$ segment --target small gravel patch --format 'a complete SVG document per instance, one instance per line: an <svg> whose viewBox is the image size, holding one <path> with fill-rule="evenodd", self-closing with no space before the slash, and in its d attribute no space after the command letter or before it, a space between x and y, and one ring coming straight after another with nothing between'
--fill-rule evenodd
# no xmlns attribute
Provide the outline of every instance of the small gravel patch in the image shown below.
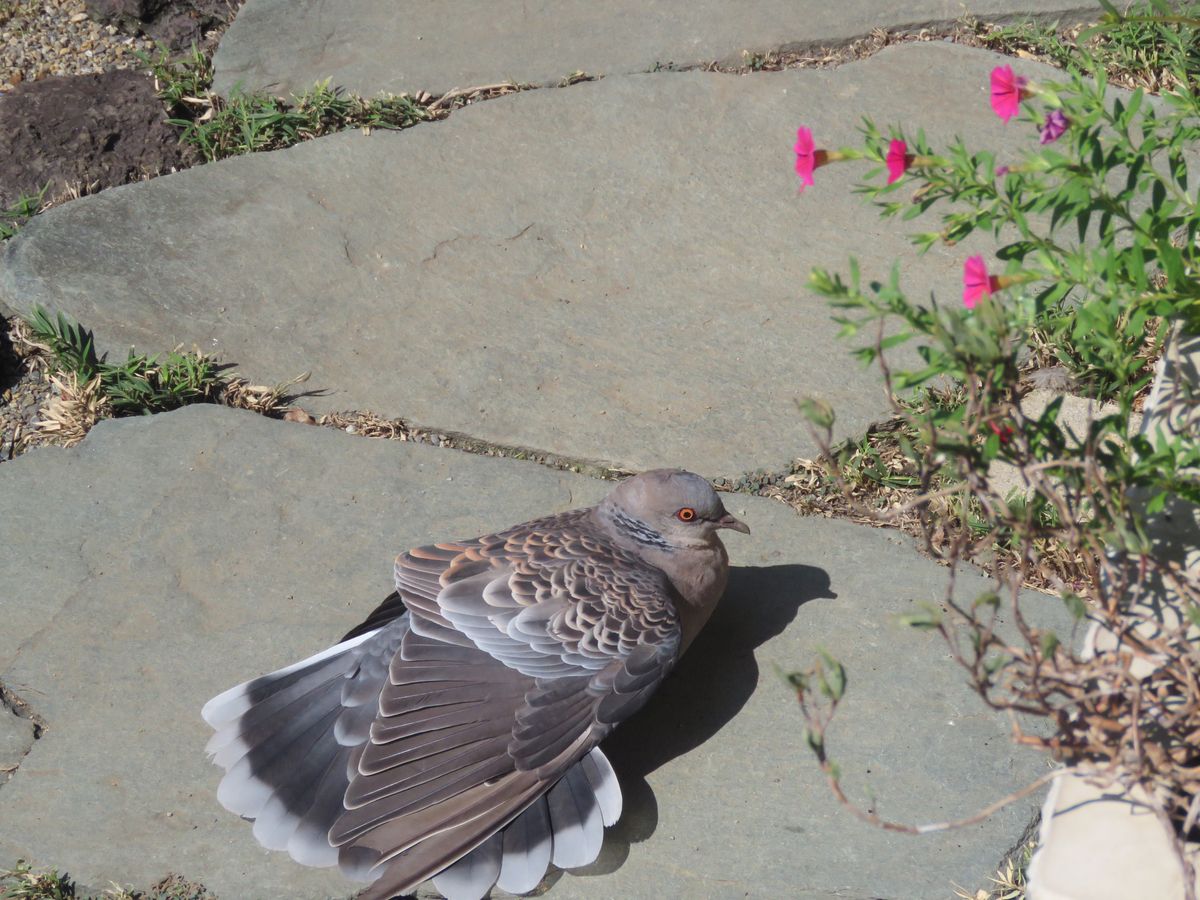
<svg viewBox="0 0 1200 900"><path fill-rule="evenodd" d="M154 50L154 42L146 37L121 34L114 25L101 25L88 17L83 0L0 0L0 93L11 91L20 83L58 75L92 74L119 69L137 68L140 64L135 54L139 51L149 53Z"/></svg>
<svg viewBox="0 0 1200 900"><path fill-rule="evenodd" d="M8 461L36 444L47 443L44 435L37 430L36 425L41 407L52 395L52 387L45 371L29 371L22 373L17 381L0 392L0 462Z"/></svg>
<svg viewBox="0 0 1200 900"><path fill-rule="evenodd" d="M48 436L37 429L36 422L41 418L40 411L54 393L47 366L39 361L17 334L18 324L0 319L0 462L10 460L34 445L48 442Z"/></svg>

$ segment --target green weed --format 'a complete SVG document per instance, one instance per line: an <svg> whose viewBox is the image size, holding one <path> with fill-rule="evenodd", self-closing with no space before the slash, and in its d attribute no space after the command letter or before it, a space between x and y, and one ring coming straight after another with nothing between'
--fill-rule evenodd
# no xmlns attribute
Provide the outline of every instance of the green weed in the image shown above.
<svg viewBox="0 0 1200 900"><path fill-rule="evenodd" d="M48 183L35 195L21 195L15 203L6 209L0 211L0 241L5 240L15 235L28 220L42 209L45 195L49 187Z"/></svg>
<svg viewBox="0 0 1200 900"><path fill-rule="evenodd" d="M217 900L214 896L202 885L173 874L166 876L147 890L129 889L115 885L99 894L83 893L67 875L59 875L54 868L37 873L23 860L18 860L12 870L0 870L0 900Z"/></svg>
<svg viewBox="0 0 1200 900"><path fill-rule="evenodd" d="M183 353L174 350L154 357L131 352L122 363L112 363L96 355L92 332L69 320L60 313L53 319L42 308L35 308L29 320L33 339L47 348L60 371L71 372L82 385L98 378L100 388L116 415L146 414L174 409L189 403L211 401L221 386L219 367L213 360L197 352Z"/></svg>
<svg viewBox="0 0 1200 900"><path fill-rule="evenodd" d="M77 896L74 883L65 875L60 875L53 869L36 874L24 860L18 860L12 870L0 870L0 900L73 900Z"/></svg>
<svg viewBox="0 0 1200 900"><path fill-rule="evenodd" d="M1031 56L1065 69L1087 70L1089 58L1104 69L1110 80L1130 88L1140 87L1155 92L1173 88L1179 83L1175 74L1181 61L1188 72L1200 71L1200 34L1194 25L1181 20L1200 16L1200 4L1193 3L1174 8L1162 0L1150 0L1133 6L1122 20L1105 28L1077 27L1063 30L1053 25L1031 23L977 28L975 37L985 47L1011 55Z"/></svg>
<svg viewBox="0 0 1200 900"><path fill-rule="evenodd" d="M158 93L172 112L178 112L189 105L199 106L204 104L204 99L209 92L213 76L212 60L193 43L190 51L174 60L167 49L160 45L155 56L139 52L134 55L147 67L155 80Z"/></svg>
<svg viewBox="0 0 1200 900"><path fill-rule="evenodd" d="M155 77L160 95L169 108L169 122L182 130L181 141L194 147L206 162L247 153L288 147L305 140L351 128L399 130L435 117L408 95L388 95L367 99L332 88L329 79L288 100L261 93L234 92L227 100L211 92L212 62L194 46L191 53L173 61L164 48L156 57L140 57Z"/></svg>

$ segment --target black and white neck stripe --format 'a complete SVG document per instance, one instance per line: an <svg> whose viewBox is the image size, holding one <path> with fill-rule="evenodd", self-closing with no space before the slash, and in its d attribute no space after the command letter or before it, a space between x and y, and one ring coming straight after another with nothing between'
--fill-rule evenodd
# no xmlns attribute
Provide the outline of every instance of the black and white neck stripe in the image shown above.
<svg viewBox="0 0 1200 900"><path fill-rule="evenodd" d="M628 515L619 509L613 508L612 513L612 521L621 533L640 544L669 552L673 552L676 548L667 541L661 533L655 530L644 522Z"/></svg>

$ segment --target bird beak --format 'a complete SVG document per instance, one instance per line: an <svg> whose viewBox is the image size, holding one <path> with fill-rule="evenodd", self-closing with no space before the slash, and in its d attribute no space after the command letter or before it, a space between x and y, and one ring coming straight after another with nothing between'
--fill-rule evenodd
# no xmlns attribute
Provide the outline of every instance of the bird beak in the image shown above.
<svg viewBox="0 0 1200 900"><path fill-rule="evenodd" d="M749 526L732 515L726 512L717 522L718 528L725 528L737 531L747 535L751 534Z"/></svg>

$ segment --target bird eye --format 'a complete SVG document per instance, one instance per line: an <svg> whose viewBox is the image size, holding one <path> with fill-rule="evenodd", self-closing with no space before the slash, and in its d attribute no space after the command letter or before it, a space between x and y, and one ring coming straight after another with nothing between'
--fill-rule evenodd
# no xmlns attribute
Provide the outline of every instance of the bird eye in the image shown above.
<svg viewBox="0 0 1200 900"><path fill-rule="evenodd" d="M690 522L696 518L696 513L694 509L689 507L684 507L677 511L676 515L678 519L684 522Z"/></svg>

